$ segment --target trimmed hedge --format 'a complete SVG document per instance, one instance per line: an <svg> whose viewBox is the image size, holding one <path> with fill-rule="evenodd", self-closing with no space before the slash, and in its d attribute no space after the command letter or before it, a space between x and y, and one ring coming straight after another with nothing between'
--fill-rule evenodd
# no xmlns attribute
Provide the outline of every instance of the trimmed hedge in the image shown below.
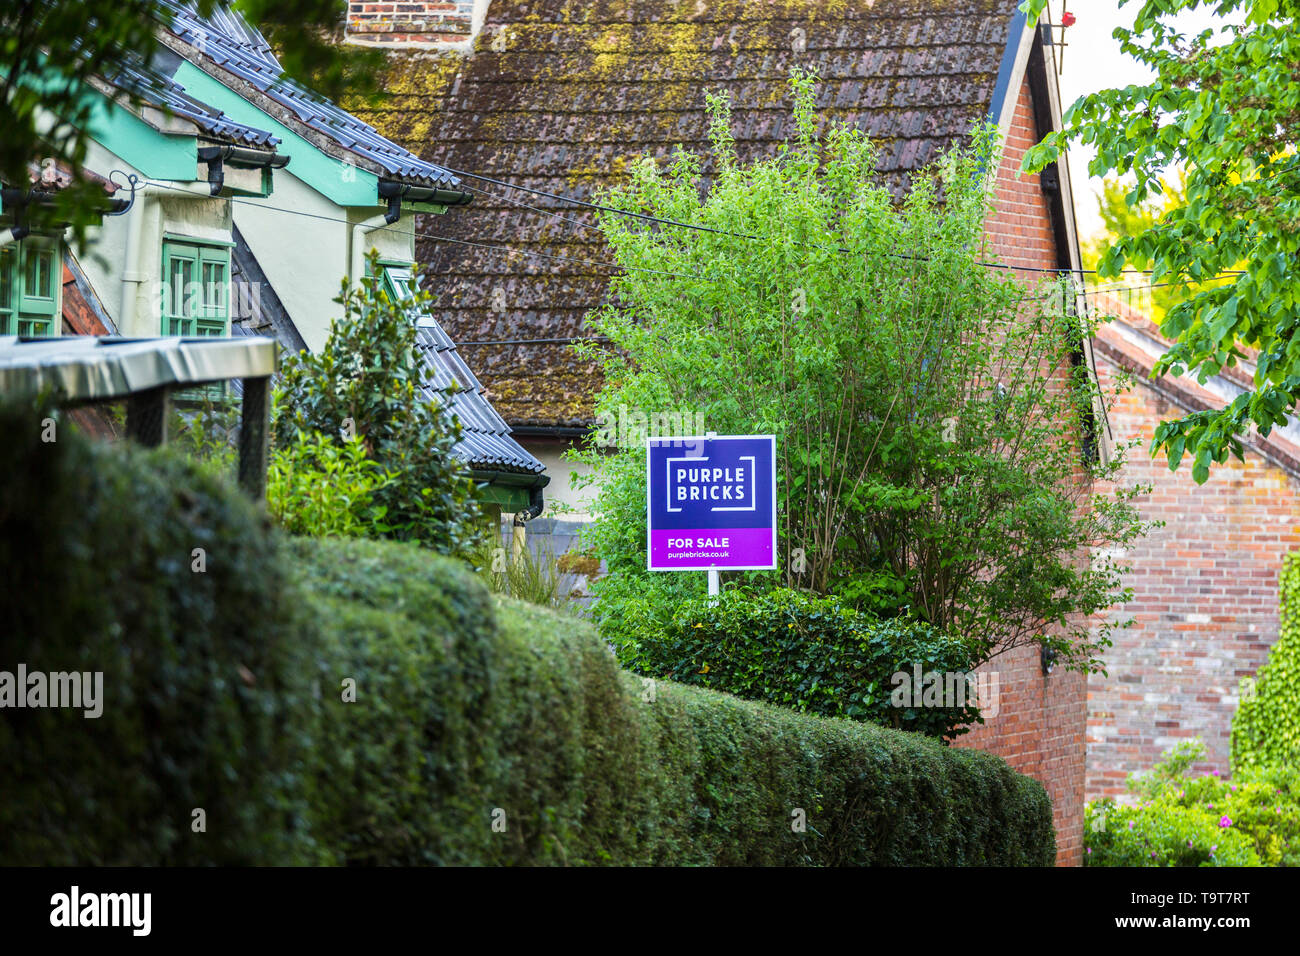
<svg viewBox="0 0 1300 956"><path fill-rule="evenodd" d="M623 665L638 673L718 690L823 716L849 718L950 739L968 732L971 723L982 723L973 682L966 679L977 663L971 648L962 640L909 617L885 619L840 604L836 599L784 588L753 593L739 589L724 591L719 597L683 601L668 621L646 619L615 643ZM923 675L956 676L960 698L949 701L953 706L915 706L910 691L916 666ZM908 675L901 686L893 680L899 672Z"/></svg>
<svg viewBox="0 0 1300 956"><path fill-rule="evenodd" d="M0 405L0 440L5 448L0 486L0 671L102 672L102 714L86 719L83 709L7 707L0 711L0 864L160 864L293 862L307 858L305 754L308 744L295 682L304 669L297 656L303 643L284 566L266 515L221 478L174 455L88 442L61 419L52 442L42 441L44 412L28 405ZM206 813L206 833L194 832L196 808ZM204 571L196 572L194 549L203 549Z"/></svg>
<svg viewBox="0 0 1300 956"><path fill-rule="evenodd" d="M1053 864L1055 853L1050 804L1042 787L989 754L951 749L919 735L843 720L825 719L626 673L588 625L489 595L464 566L406 544L335 540L282 542L232 487L168 455L94 448L60 432L57 448L19 442L16 471L0 482L0 571L21 586L5 591L3 613L24 626L5 630L2 661L105 669L105 712L97 722L66 711L4 711L0 716L0 757L11 774L0 809L0 863L743 864ZM29 420L0 417L0 436L28 435ZM208 810L206 835L188 830L191 807ZM190 548L207 547L207 574L190 571Z"/></svg>
<svg viewBox="0 0 1300 956"><path fill-rule="evenodd" d="M1293 552L1284 557L1279 579L1280 603L1279 637L1270 649L1267 662L1259 669L1253 694L1243 693L1231 730L1231 757L1234 770L1293 765L1300 761L1300 617L1300 552Z"/></svg>
<svg viewBox="0 0 1300 956"><path fill-rule="evenodd" d="M339 768L323 774L330 792L317 832L323 844L339 849L339 862L582 864L1052 864L1055 854L1050 805L1041 786L988 754L947 748L927 737L849 721L820 719L710 691L639 678L623 671L589 626L504 599L494 608L467 570L414 548L372 541L303 541L293 544L306 589L321 606L324 682L331 687L323 753L338 755ZM337 689L349 675L356 681L357 701L346 704ZM792 826L800 810L807 824L802 833Z"/></svg>

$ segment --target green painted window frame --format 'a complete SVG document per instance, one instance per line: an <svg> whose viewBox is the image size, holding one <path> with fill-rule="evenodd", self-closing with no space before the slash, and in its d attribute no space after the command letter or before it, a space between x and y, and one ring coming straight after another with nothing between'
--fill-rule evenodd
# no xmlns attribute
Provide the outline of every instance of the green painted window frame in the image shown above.
<svg viewBox="0 0 1300 956"><path fill-rule="evenodd" d="M62 262L60 241L43 237L28 237L0 248L0 335L16 335L26 337L55 337L61 335L61 320Z"/></svg>
<svg viewBox="0 0 1300 956"><path fill-rule="evenodd" d="M382 261L386 291L397 301L402 301L413 297L414 292L413 283L413 266L409 264L390 261Z"/></svg>
<svg viewBox="0 0 1300 956"><path fill-rule="evenodd" d="M163 335L177 335L187 337L228 336L230 319L231 260L230 247L223 244L168 239L163 242L162 259L162 275L164 290L161 313L161 331Z"/></svg>

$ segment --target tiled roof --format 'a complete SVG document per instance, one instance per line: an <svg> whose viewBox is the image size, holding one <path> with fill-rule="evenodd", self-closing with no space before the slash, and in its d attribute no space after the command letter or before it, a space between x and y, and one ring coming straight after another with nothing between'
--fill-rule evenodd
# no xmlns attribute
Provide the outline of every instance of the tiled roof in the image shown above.
<svg viewBox="0 0 1300 956"><path fill-rule="evenodd" d="M191 121L210 138L245 146L273 148L281 141L271 133L235 120L223 112L199 101L186 93L185 88L171 77L180 61L164 55L151 65L140 63L123 66L117 75L109 79L112 84L125 92L135 94L145 101Z"/></svg>
<svg viewBox="0 0 1300 956"><path fill-rule="evenodd" d="M426 394L437 393L438 397L462 425L462 437L454 449L455 456L476 469L539 475L545 470L543 464L515 441L507 424L488 401L483 387L459 355L455 345L434 319L424 316L417 331L417 347L423 354L428 375L425 386Z"/></svg>
<svg viewBox="0 0 1300 956"><path fill-rule="evenodd" d="M619 183L631 158L647 152L665 158L678 143L697 153L708 153L705 91L729 92L741 159L770 155L790 124L789 71L795 64L816 68L822 77L820 105L830 116L868 131L882 148L880 171L896 189L991 112L1017 0L549 0L492 0L473 54L391 50L383 85L390 95L379 107L358 110L388 136L450 167L567 196L590 198L597 189ZM549 426L589 424L599 370L580 361L564 345L471 345L479 341L570 338L591 334L584 317L604 299L610 269L527 255L541 253L601 263L612 259L598 232L502 201L501 196L592 224L590 212L469 179L476 201L452 217L422 217L419 231L482 246L425 238L417 246L443 325L478 369L493 401L512 424ZM483 246L507 246L510 257Z"/></svg>
<svg viewBox="0 0 1300 956"><path fill-rule="evenodd" d="M200 52L218 66L250 84L296 116L303 124L357 155L376 163L394 179L402 182L450 189L459 187L459 180L444 168L424 160L380 135L374 128L293 80L283 77L283 70L267 42L259 32L220 1L207 19L198 15L195 4L186 0L159 0L172 16L169 28L179 39Z"/></svg>

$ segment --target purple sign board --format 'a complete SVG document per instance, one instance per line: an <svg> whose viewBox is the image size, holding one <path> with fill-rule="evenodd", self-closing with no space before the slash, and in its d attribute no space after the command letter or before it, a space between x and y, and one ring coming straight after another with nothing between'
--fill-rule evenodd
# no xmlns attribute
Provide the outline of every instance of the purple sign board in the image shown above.
<svg viewBox="0 0 1300 956"><path fill-rule="evenodd" d="M649 437L647 444L648 535L648 569L663 571L738 570L770 570L776 568L775 436L771 436Z"/></svg>

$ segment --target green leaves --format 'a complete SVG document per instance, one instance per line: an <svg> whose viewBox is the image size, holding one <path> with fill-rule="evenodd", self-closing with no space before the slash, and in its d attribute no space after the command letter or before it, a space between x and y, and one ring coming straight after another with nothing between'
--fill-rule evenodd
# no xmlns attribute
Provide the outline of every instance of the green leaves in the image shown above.
<svg viewBox="0 0 1300 956"><path fill-rule="evenodd" d="M970 723L983 720L965 676L976 664L970 645L960 639L905 617L885 621L850 608L831 598L818 598L799 591L781 589L770 591L727 590L717 599L696 599L679 605L669 622L649 621L618 643L619 658L631 669L651 677L663 677L826 716L838 716L892 726L950 740L966 732ZM926 674L958 675L962 692L941 705L897 706L892 699L902 673L911 681L917 666Z"/></svg>
<svg viewBox="0 0 1300 956"><path fill-rule="evenodd" d="M394 529L384 520L389 509L375 501L383 489L396 481L395 475L383 469L367 455L362 439L358 436L338 442L333 437L314 432L298 431L290 445L276 449L268 470L267 509L286 530L293 534L320 537L384 537Z"/></svg>
<svg viewBox="0 0 1300 956"><path fill-rule="evenodd" d="M772 155L743 165L735 161L702 192L698 173L705 159L679 156L665 168L648 159L633 164L628 184L604 199L609 205L717 230L649 229L623 215L607 215L600 225L625 274L615 277L613 301L590 320L614 345L586 351L604 359L606 385L596 411L608 421L633 408L646 415L686 409L718 434L777 434L781 572L744 575L753 591L783 583L894 617L904 612L969 639L987 656L1002 642L1042 642L1050 624L1069 619L1066 663L1090 668L1100 645L1082 622L1123 595L1116 570L1071 570L1084 546L1130 540L1143 529L1130 505L1118 501L1114 510L1080 507L1081 421L1100 396L1075 360L1085 329L1063 309L1075 293L1049 282L1032 289L987 266L983 230L990 211L985 175L995 133L985 128L914 179L910 193L899 201L876 171L876 148L859 129L817 122L811 77L797 73L790 84L797 136ZM608 563L595 611L609 640L627 637L629 614L664 626L679 602L700 592L702 576L654 576L645 571L644 445L588 450L580 456L601 480L586 543ZM711 100L713 149L722 158L733 150L725 100Z"/></svg>
<svg viewBox="0 0 1300 956"><path fill-rule="evenodd" d="M1243 15L1247 25L1186 36L1165 25L1161 19L1201 5L1198 0L1148 0L1139 8L1132 31L1116 31L1127 51L1150 66L1157 76L1149 85L1106 90L1083 98L1066 114L1064 128L1027 153L1024 168L1035 172L1054 160L1069 142L1096 143L1097 155L1089 166L1093 175L1132 174L1132 186L1125 200L1135 210L1162 188L1162 178L1176 168L1185 172L1186 204L1171 204L1160 218L1128 222L1098 263L1099 276L1115 277L1126 263L1140 269L1154 266L1152 281L1172 287L1170 295L1186 299L1163 329L1175 337L1176 362L1203 382L1220 371L1229 355L1240 357L1265 344L1280 340L1266 370L1255 373L1255 391L1244 404L1216 410L1211 416L1170 422L1153 450L1170 452L1174 438L1184 437L1173 462L1195 448L1194 479L1206 481L1211 463L1224 461L1243 431L1274 424L1277 403L1289 410L1300 397L1300 388L1288 378L1300 368L1300 352L1292 350L1300 308L1300 275L1296 268L1300 214L1300 173L1294 151L1300 131L1300 33L1294 26L1300 7L1296 0L1223 0L1214 6L1219 16ZM1161 375L1175 365L1168 355L1156 370Z"/></svg>
<svg viewBox="0 0 1300 956"><path fill-rule="evenodd" d="M302 352L285 360L275 398L275 438L285 455L278 459L285 497L281 513L297 527L322 529L303 533L381 535L402 540L414 540L448 555L473 547L478 497L471 473L451 453L459 437L459 424L444 412L438 399L418 391L426 373L416 342L414 314L427 305L427 292L399 302L390 295L377 254L369 257L369 274L356 289L345 280L338 301L344 316L333 321L325 347L316 353ZM333 473L339 484L313 484L312 476L322 478ZM382 507L382 522L369 516ZM332 519L321 509L337 508ZM345 506L343 498L365 503ZM295 488L308 497L299 499Z"/></svg>
<svg viewBox="0 0 1300 956"><path fill-rule="evenodd" d="M1250 677L1232 726L1231 745L1234 770L1272 766L1296 766L1300 751L1300 642L1300 553L1292 553L1285 559L1279 582L1281 603L1279 638L1270 650L1267 662L1256 675Z"/></svg>

